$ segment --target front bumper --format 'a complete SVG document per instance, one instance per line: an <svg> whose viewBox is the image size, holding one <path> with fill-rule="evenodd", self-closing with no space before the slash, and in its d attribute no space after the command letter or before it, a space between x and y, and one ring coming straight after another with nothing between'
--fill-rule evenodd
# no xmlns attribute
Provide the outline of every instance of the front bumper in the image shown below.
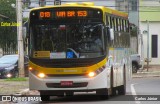
<svg viewBox="0 0 160 104"><path fill-rule="evenodd" d="M47 91L45 90L50 91L76 91L74 92L82 91L86 92L89 91L93 91L97 89L107 88L107 74L106 75L103 73L107 73L106 72L101 73L96 76L92 78L86 77L75 76L73 77L74 76L66 77L53 77L42 79L36 76L30 72L29 73L29 86L30 90L35 90L44 91L42 90ZM73 86L61 86L61 81L71 81L73 82Z"/></svg>

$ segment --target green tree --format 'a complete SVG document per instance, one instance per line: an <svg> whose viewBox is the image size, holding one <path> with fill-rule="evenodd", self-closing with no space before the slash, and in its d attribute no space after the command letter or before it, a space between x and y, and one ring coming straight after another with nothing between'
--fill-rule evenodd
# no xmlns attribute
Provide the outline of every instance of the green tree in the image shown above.
<svg viewBox="0 0 160 104"><path fill-rule="evenodd" d="M0 27L0 48L2 48L4 52L8 52L5 54L15 53L17 49L16 46L17 48L17 26L2 26L2 23L10 23L14 22L15 23L17 22L16 15L16 9L17 8L13 7L16 3L16 0L0 0L0 14L5 16L9 18L4 18L0 17L0 24L1 22Z"/></svg>

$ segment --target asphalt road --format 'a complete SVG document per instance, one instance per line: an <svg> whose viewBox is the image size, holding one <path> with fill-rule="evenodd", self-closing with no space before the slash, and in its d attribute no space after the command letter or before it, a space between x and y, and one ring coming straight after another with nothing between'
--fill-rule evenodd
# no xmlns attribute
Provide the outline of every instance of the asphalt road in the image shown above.
<svg viewBox="0 0 160 104"><path fill-rule="evenodd" d="M133 85L136 91L136 94L139 95L160 95L160 77L154 77L150 78L141 78L139 79L137 78L132 81L132 85Z"/></svg>
<svg viewBox="0 0 160 104"><path fill-rule="evenodd" d="M121 96L119 95L113 96L109 99L105 100L101 100L100 97L96 96L95 96L92 94L88 94L87 96L80 93L77 94L77 95L70 97L63 97L59 98L55 97L51 97L51 101L49 102L17 102L17 104L50 104L54 103L55 104L160 104L160 82L160 77L149 77L145 78L134 78L130 81L127 84L127 91L126 96ZM147 101L144 99L148 99L148 97L152 98L152 101ZM132 99L138 99L135 101L129 101ZM34 94L32 95L38 94L37 92L31 94ZM159 95L159 96L155 96L158 95ZM156 100L158 99L159 101Z"/></svg>

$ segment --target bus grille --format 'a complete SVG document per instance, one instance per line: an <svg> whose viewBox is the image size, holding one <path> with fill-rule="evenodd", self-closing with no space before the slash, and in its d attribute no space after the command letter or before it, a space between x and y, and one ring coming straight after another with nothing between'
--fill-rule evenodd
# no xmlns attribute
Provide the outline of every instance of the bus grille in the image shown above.
<svg viewBox="0 0 160 104"><path fill-rule="evenodd" d="M48 77L87 77L87 75L85 74L63 74L65 75L59 74L47 74Z"/></svg>

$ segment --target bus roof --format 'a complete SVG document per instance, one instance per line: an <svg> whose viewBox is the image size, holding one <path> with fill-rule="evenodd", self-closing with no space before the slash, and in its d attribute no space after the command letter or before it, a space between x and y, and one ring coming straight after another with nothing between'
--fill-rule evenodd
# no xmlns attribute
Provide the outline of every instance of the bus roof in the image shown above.
<svg viewBox="0 0 160 104"><path fill-rule="evenodd" d="M62 7L85 7L94 8L98 8L102 10L104 10L102 11L108 13L112 15L116 15L121 17L128 18L128 14L120 11L116 10L103 6L95 6L93 2L86 2L78 3L74 2L72 3L68 3L60 5L47 6L35 8L34 7L31 11L33 10L37 10L46 8L47 10L47 8Z"/></svg>

